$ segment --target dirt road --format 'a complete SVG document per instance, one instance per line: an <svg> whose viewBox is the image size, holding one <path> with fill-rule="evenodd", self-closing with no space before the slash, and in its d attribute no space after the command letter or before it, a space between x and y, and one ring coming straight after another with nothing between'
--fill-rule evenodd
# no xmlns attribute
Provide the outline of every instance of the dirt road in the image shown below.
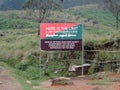
<svg viewBox="0 0 120 90"><path fill-rule="evenodd" d="M2 69L0 73L0 90L22 90L22 89L19 83L18 82L17 83L15 79L11 77L8 70L4 69Z"/></svg>
<svg viewBox="0 0 120 90"><path fill-rule="evenodd" d="M42 89L45 90L43 89L48 90L120 90L120 82L113 82L109 85L91 85L87 83L90 83L91 81L95 81L94 80L79 78L72 80L74 84L75 85L61 86L51 86L51 81L46 81L41 84L41 86L36 86L32 88L39 90L37 89L41 89L40 90ZM99 80L98 81L99 83Z"/></svg>

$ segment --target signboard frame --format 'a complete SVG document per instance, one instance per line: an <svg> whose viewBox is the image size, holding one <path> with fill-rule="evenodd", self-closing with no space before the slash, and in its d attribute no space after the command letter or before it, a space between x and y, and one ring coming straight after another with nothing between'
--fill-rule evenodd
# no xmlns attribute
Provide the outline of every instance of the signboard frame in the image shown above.
<svg viewBox="0 0 120 90"><path fill-rule="evenodd" d="M71 51L75 50L74 51L82 50L82 42L83 36L82 38L83 29L83 25L80 23L41 23L40 26L40 38L41 42L40 40L41 43L40 44L41 50L50 51L58 51L56 50L61 51L61 50L64 51L68 51L73 50Z"/></svg>
<svg viewBox="0 0 120 90"><path fill-rule="evenodd" d="M73 49L74 50L64 49L64 50L56 49L56 50L44 50L41 47L42 46L42 43L41 43L41 35L42 35L42 32L41 32L41 24L43 24L43 23L41 23L39 29L40 29L40 34L39 35L40 35L40 51L41 51L40 53L40 57L39 60L40 60L40 79L42 77L42 73L41 72L42 72L42 68L41 68L42 63L41 62L42 62L42 59L41 59L41 53L42 51L55 51L58 50L58 51L72 51L75 50ZM82 65L84 64L84 27L83 24L80 23L76 23L76 24L80 24L82 26L82 31L81 31L82 33L81 33L81 41L83 42L81 43L81 49L78 49L82 51ZM82 76L84 76L84 66L82 67L82 71L81 71ZM49 59L49 57L47 57L47 60ZM44 23L44 24L48 24L48 23ZM61 24L65 24L65 23L61 23ZM69 23L66 23L66 24L69 24ZM53 24L52 22L51 24ZM59 39L56 39L59 40ZM57 23L57 24L59 24ZM50 24L50 23L49 23ZM54 23L55 24L55 23ZM78 50L77 50L78 51ZM47 53L48 54L48 53ZM48 55L47 55L48 56Z"/></svg>

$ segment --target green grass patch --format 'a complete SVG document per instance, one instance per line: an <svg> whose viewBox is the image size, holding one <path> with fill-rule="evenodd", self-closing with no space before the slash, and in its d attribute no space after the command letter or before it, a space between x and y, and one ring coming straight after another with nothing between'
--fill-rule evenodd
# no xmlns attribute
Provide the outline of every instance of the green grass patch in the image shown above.
<svg viewBox="0 0 120 90"><path fill-rule="evenodd" d="M34 72L35 72L35 70L34 71L33 70L30 72L29 73L26 71L26 73L24 73L25 72L14 68L10 66L7 63L4 62L0 62L0 66L1 66L7 69L10 71L10 75L13 77L16 78L17 81L20 83L23 89L23 90L33 90L33 86L39 86L40 84L43 80L40 80L40 78L37 78L37 80L29 80L33 78L29 77L29 75L32 75L31 72L34 73L34 76L37 75ZM31 81L31 84L30 85L26 83L27 80ZM40 72L39 72L40 73ZM28 76L27 75L28 75ZM26 77L27 76L27 77ZM29 78L28 78L29 77Z"/></svg>
<svg viewBox="0 0 120 90"><path fill-rule="evenodd" d="M86 5L84 6L79 6L68 9L66 11L71 14L82 17L88 19L90 19L90 21L96 21L100 24L106 25L107 26L111 26L109 27L114 26L115 20L114 16L108 11L107 10L103 10L97 7L99 6L95 5Z"/></svg>
<svg viewBox="0 0 120 90"><path fill-rule="evenodd" d="M0 29L10 29L10 28L14 29L19 28L17 29L22 28L37 28L38 26L37 22L29 20L22 19L16 18L12 18L1 16L0 17Z"/></svg>
<svg viewBox="0 0 120 90"><path fill-rule="evenodd" d="M120 78L108 77L104 79L107 81L110 82L120 82Z"/></svg>
<svg viewBox="0 0 120 90"><path fill-rule="evenodd" d="M91 85L111 85L113 83L102 80L94 80L86 84Z"/></svg>

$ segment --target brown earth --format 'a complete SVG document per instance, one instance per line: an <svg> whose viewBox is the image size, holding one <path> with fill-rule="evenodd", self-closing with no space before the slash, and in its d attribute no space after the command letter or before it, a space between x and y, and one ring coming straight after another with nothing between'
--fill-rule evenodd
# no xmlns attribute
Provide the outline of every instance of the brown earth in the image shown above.
<svg viewBox="0 0 120 90"><path fill-rule="evenodd" d="M89 79L91 78L83 77L74 77L76 78L72 78L72 80L74 84L75 85L62 86L58 85L60 86L56 85L58 86L51 86L51 81L49 80L42 83L41 86L36 86L32 88L35 90L37 89L38 90L43 90L41 89L46 90L120 90L120 81L118 82L111 82L111 84L109 85L97 85L87 84L93 82L94 80ZM120 75L112 74L110 74L110 77L114 78L112 77L117 78L115 77L120 78ZM99 83L99 80L98 81Z"/></svg>
<svg viewBox="0 0 120 90"><path fill-rule="evenodd" d="M51 86L51 81L49 80L42 83L41 86L35 86L34 85L33 90L37 90L35 89L40 90L120 90L120 81L118 82L113 82L109 85L95 85L87 84L93 82L94 80L89 79L91 78L85 77L76 77L71 79L73 81L74 85L70 85L62 86L58 85L60 86L56 85L58 86ZM0 74L0 90L22 90L22 89L19 83L17 82L16 81L13 77L11 77L8 70L5 69L4 68ZM119 78L120 80L120 75L118 75L120 74L110 73L109 72L108 77L115 78ZM99 80L98 81L99 83Z"/></svg>
<svg viewBox="0 0 120 90"><path fill-rule="evenodd" d="M0 90L22 90L21 86L20 85L14 78L10 76L9 71L5 69L2 69L0 73Z"/></svg>

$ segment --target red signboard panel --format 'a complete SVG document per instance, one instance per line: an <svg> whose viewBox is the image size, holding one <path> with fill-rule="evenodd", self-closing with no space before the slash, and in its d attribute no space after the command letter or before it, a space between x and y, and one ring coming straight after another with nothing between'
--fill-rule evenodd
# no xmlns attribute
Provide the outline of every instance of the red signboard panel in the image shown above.
<svg viewBox="0 0 120 90"><path fill-rule="evenodd" d="M48 50L46 51L53 50L81 50L82 48L82 24L76 23L41 23L40 26L40 33L41 45L41 49L44 50Z"/></svg>

